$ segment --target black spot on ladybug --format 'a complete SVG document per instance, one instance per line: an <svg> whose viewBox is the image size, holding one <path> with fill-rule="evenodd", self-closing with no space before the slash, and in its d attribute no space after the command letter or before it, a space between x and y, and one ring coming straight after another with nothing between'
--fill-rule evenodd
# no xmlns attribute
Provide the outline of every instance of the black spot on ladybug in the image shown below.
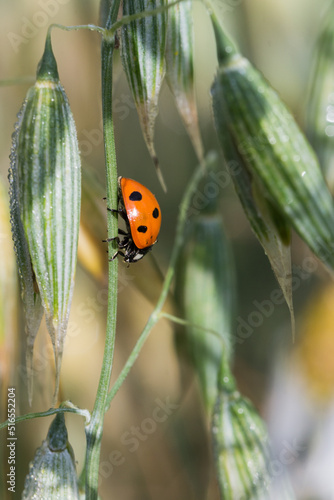
<svg viewBox="0 0 334 500"><path fill-rule="evenodd" d="M142 199L142 195L141 193L137 191L134 191L130 194L129 199L132 201L141 201Z"/></svg>
<svg viewBox="0 0 334 500"><path fill-rule="evenodd" d="M157 219L159 216L159 209L157 208L155 208L152 213L153 218Z"/></svg>
<svg viewBox="0 0 334 500"><path fill-rule="evenodd" d="M147 226L142 225L138 227L137 230L138 232L142 233L146 233L148 228L147 227Z"/></svg>

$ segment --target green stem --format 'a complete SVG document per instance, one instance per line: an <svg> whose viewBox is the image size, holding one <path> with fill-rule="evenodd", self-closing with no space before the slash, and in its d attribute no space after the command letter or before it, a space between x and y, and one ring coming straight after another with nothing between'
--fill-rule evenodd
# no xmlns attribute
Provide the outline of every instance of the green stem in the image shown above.
<svg viewBox="0 0 334 500"><path fill-rule="evenodd" d="M58 408L51 408L43 412L36 412L23 415L19 416L15 418L15 424L24 421L31 419L46 417L51 416L55 414L68 412L69 413L75 413L79 415L84 417L87 424L90 420L90 414L88 410L84 410L76 407L70 402L65 402ZM6 421L0 424L0 430L1 430L8 426L9 423L7 419Z"/></svg>
<svg viewBox="0 0 334 500"><path fill-rule="evenodd" d="M65 31L69 31L86 30L95 31L103 35L105 34L105 29L101 27L91 24L85 25L81 25L67 26L60 24L54 23L49 26L48 31L48 35L54 27L62 30Z"/></svg>
<svg viewBox="0 0 334 500"><path fill-rule="evenodd" d="M171 283L175 273L175 269L179 254L184 242L185 227L187 220L187 216L193 196L198 189L198 184L206 173L216 164L217 158L216 154L212 153L207 156L206 161L207 170L204 170L202 164L197 168L187 188L180 206L180 210L179 215L176 232L175 241L169 265L163 285L161 293L154 310L151 314L136 344L122 370L107 397L106 404L106 412L108 409L112 400L121 386L137 358L150 332L161 316L161 311L168 294Z"/></svg>
<svg viewBox="0 0 334 500"><path fill-rule="evenodd" d="M108 306L106 336L104 354L98 389L90 423L86 428L86 434L87 444L85 470L85 483L86 500L97 500L98 476L103 425L106 402L112 369L115 339L117 306L118 261L114 259L109 262L108 281ZM103 122L105 153L107 192L107 203L108 207L117 209L118 204L117 191L117 168L112 113L112 62L114 42L108 35L102 38L101 54L102 74L102 94ZM112 212L108 212L108 238L115 238L118 233L118 219ZM107 26L116 21L120 0L115 0L111 9ZM109 255L113 255L116 250L116 240L109 243Z"/></svg>
<svg viewBox="0 0 334 500"><path fill-rule="evenodd" d="M207 328L197 324L193 323L190 322L182 318L177 317L174 315L161 311L159 314L159 318L165 318L177 324L197 329L213 335L222 342L223 345L225 345L224 341L222 338L220 333L213 329Z"/></svg>
<svg viewBox="0 0 334 500"><path fill-rule="evenodd" d="M49 32L54 28L58 28L65 31L87 30L94 31L98 32L103 35L105 39L109 38L112 42L115 33L118 29L125 25L130 23L130 22L139 20L150 16L154 16L159 14L182 2L183 0L176 0L167 5L163 5L152 10L139 12L128 16L124 16L121 20L113 22L109 22L108 27L104 28L93 24L83 25L66 26L58 23L54 23L49 26L48 31ZM121 1L117 0L116 3L119 7L120 2ZM111 9L115 10L113 5ZM111 19L109 16L109 20Z"/></svg>
<svg viewBox="0 0 334 500"><path fill-rule="evenodd" d="M137 21L144 18L157 15L169 9L185 0L174 0L176 1L166 4L168 5L163 5L154 9L145 11L138 12L134 14L128 15L123 17L112 25L110 31L112 34L118 29L125 25L126 25L133 21Z"/></svg>

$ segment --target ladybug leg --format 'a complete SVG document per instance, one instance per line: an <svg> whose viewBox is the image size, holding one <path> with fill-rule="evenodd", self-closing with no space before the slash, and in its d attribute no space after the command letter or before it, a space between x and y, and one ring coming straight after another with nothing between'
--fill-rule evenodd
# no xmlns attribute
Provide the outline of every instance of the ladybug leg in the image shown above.
<svg viewBox="0 0 334 500"><path fill-rule="evenodd" d="M118 209L112 209L108 207L107 206L107 211L111 212L112 213L119 214L120 216L120 210Z"/></svg>
<svg viewBox="0 0 334 500"><path fill-rule="evenodd" d="M102 240L102 242L109 242L114 241L116 240L119 245L120 241L120 240L118 236L116 237L108 238L104 240ZM119 234L123 236L129 236L129 233L119 228L118 231Z"/></svg>
<svg viewBox="0 0 334 500"><path fill-rule="evenodd" d="M109 261L113 261L118 255L121 255L124 259L125 255L122 251L117 251L109 260Z"/></svg>
<svg viewBox="0 0 334 500"><path fill-rule="evenodd" d="M119 210L118 214L119 212L119 214L123 219L126 223L128 223L128 219L127 215L125 211L121 209L122 210Z"/></svg>
<svg viewBox="0 0 334 500"><path fill-rule="evenodd" d="M127 221L127 217L126 213L122 208L120 209L115 209L107 208L107 210L113 213L117 213L119 215L126 221Z"/></svg>
<svg viewBox="0 0 334 500"><path fill-rule="evenodd" d="M115 252L115 253L109 260L109 261L113 261L117 256L119 253L119 251Z"/></svg>
<svg viewBox="0 0 334 500"><path fill-rule="evenodd" d="M120 241L120 240L118 236L115 237L109 238L102 240L102 242L108 243L116 240L118 244Z"/></svg>

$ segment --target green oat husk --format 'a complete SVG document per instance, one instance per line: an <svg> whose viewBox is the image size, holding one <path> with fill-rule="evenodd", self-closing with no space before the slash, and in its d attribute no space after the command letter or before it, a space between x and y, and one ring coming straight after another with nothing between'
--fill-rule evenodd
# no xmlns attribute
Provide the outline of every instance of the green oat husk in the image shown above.
<svg viewBox="0 0 334 500"><path fill-rule="evenodd" d="M65 92L59 81L57 66L52 50L50 38L48 34L43 57L38 67L36 83L29 91L21 109L15 129L11 153L10 186L12 231L17 256L22 292L26 310L27 326L27 346L28 390L30 402L32 397L32 370L33 348L41 317L44 309L48 329L54 350L56 370L56 380L54 398L54 403L57 397L62 356L73 290L76 264L81 192L81 166L75 125Z"/></svg>

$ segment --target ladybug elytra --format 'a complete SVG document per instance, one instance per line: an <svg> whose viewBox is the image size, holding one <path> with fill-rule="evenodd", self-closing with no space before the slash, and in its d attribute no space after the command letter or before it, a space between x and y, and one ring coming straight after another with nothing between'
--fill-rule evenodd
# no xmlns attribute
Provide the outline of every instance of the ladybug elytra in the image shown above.
<svg viewBox="0 0 334 500"><path fill-rule="evenodd" d="M118 238L118 250L112 258L113 260L118 254L124 257L125 262L129 263L136 262L141 259L152 247L156 243L161 224L161 213L159 205L155 197L150 190L138 182L128 178L118 177L119 202L119 206L118 210L110 210L117 213L125 220L127 231L119 229L119 234L123 236L123 239Z"/></svg>

